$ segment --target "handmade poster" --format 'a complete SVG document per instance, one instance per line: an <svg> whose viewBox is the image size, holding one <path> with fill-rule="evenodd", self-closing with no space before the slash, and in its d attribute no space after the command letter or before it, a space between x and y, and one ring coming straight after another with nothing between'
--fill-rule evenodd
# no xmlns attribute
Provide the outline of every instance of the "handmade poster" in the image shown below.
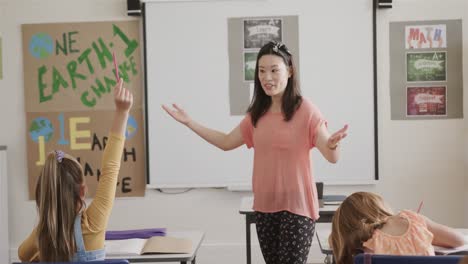
<svg viewBox="0 0 468 264"><path fill-rule="evenodd" d="M124 81L124 86L133 92L134 102L127 125L126 140L117 189L117 196L143 196L146 184L144 138L142 100L142 80L143 72L141 60L141 48L138 21L115 21L110 22L61 23L47 24L32 24L22 25L23 43L24 87L26 119L26 139L30 198L34 199L34 186L46 156L50 151L58 149L78 158L83 167L89 195L94 196L99 177L102 153L106 143L115 107L113 99L113 89L117 83L112 54L116 55L119 75Z"/></svg>
<svg viewBox="0 0 468 264"><path fill-rule="evenodd" d="M447 30L445 24L440 24L436 25L409 25L405 27L405 31L406 49L422 49L443 48L447 48Z"/></svg>
<svg viewBox="0 0 468 264"><path fill-rule="evenodd" d="M406 54L407 76L407 82L418 82L441 81L446 81L447 77L446 64L446 52L432 52L410 53L410 52Z"/></svg>
<svg viewBox="0 0 468 264"><path fill-rule="evenodd" d="M282 42L282 20L277 18L269 18L265 19L244 19L244 49L259 49L270 41L272 40Z"/></svg>
<svg viewBox="0 0 468 264"><path fill-rule="evenodd" d="M434 86L432 87L407 87L407 116L419 116L423 115L428 116L443 116L447 115L446 86Z"/></svg>
<svg viewBox="0 0 468 264"><path fill-rule="evenodd" d="M255 74L256 60L258 52L244 52L244 80L247 81L254 81Z"/></svg>

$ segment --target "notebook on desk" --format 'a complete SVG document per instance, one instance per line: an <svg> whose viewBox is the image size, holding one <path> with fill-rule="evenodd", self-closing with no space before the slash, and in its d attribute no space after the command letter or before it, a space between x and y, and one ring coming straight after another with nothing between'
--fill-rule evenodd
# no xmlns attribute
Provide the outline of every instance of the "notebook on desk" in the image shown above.
<svg viewBox="0 0 468 264"><path fill-rule="evenodd" d="M107 255L112 256L134 256L148 254L179 254L190 253L192 250L192 244L191 240L182 238L178 238L166 236L155 236L148 239L138 239L112 240L105 240L105 250Z"/></svg>

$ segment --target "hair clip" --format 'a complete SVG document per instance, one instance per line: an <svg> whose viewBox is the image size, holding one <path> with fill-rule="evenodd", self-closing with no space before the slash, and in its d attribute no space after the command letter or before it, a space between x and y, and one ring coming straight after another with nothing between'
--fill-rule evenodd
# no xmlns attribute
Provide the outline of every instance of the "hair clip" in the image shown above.
<svg viewBox="0 0 468 264"><path fill-rule="evenodd" d="M277 53L279 52L278 48L275 44L273 47L273 51Z"/></svg>
<svg viewBox="0 0 468 264"><path fill-rule="evenodd" d="M56 160L60 163L61 163L64 157L65 153L63 151L59 150L55 150Z"/></svg>
<svg viewBox="0 0 468 264"><path fill-rule="evenodd" d="M274 52L279 53L280 50L282 50L289 55L291 55L290 51L287 48L284 43L276 41L271 41L271 42L273 46L273 48L272 48Z"/></svg>

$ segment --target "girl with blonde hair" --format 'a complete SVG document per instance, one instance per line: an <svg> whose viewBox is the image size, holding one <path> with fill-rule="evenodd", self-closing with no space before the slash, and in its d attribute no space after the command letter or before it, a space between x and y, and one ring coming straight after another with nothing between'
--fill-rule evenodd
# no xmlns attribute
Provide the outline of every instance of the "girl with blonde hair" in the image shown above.
<svg viewBox="0 0 468 264"><path fill-rule="evenodd" d="M116 108L112 125L106 147L103 153L100 179L98 185L95 198L87 209L85 202L86 186L82 167L75 158L61 151L53 151L48 155L37 182L36 189L36 202L39 218L39 222L27 239L21 244L18 250L20 261L27 262L36 261L51 262L86 261L101 260L105 258L104 245L105 232L114 201L118 174L125 140L124 136L130 108L133 102L133 97L130 91L124 88L122 78L114 89L114 100Z"/></svg>
<svg viewBox="0 0 468 264"><path fill-rule="evenodd" d="M332 231L329 240L337 264L353 264L353 256L363 252L368 253L398 255L435 255L433 245L447 247L457 247L464 244L464 240L463 236L451 228L434 222L421 214L408 210L403 210L395 215L379 195L368 192L356 192L346 198L337 210L333 218L332 227Z"/></svg>

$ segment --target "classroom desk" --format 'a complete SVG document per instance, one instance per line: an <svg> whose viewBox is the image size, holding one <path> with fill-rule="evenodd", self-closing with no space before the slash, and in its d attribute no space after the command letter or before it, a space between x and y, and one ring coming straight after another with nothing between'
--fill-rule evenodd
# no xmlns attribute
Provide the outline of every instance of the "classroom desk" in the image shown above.
<svg viewBox="0 0 468 264"><path fill-rule="evenodd" d="M253 197L242 197L239 213L245 215L246 223L246 244L247 260L247 264L251 264L251 234L250 225L255 223L256 220L254 212L252 208L253 206ZM326 205L318 209L320 217L317 221L317 223L330 223L336 210L338 207L338 205ZM334 196L342 201L346 197L341 195L340 196ZM325 201L328 196L324 195L323 197Z"/></svg>
<svg viewBox="0 0 468 264"><path fill-rule="evenodd" d="M117 255L110 255L106 256L106 259L127 259L130 263L143 262L179 262L182 264L188 264L186 263L196 264L196 258L197 252L199 248L204 237L204 233L200 231L190 231L186 232L167 232L167 236L190 239L192 242L192 250L190 253L182 254L153 254L133 256Z"/></svg>

